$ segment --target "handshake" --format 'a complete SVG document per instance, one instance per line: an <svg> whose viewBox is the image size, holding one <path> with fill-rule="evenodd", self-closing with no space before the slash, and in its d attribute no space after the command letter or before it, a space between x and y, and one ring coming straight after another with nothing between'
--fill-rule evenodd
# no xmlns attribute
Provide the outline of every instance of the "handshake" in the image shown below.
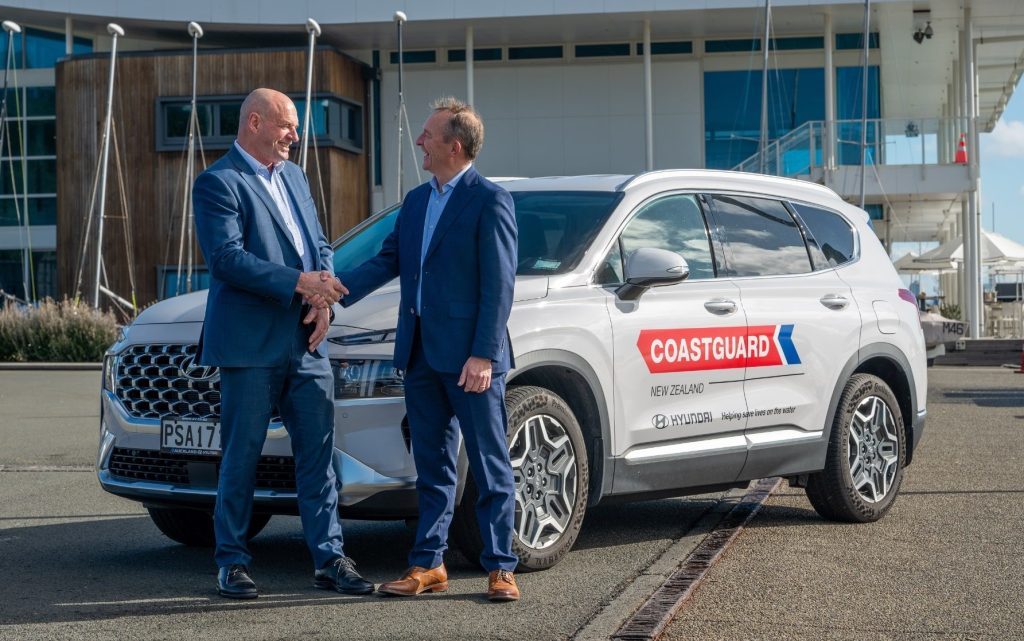
<svg viewBox="0 0 1024 641"><path fill-rule="evenodd" d="M296 292L302 295L312 307L320 309L326 308L336 303L349 292L336 276L324 270L317 272L307 272L301 273L296 287Z"/></svg>

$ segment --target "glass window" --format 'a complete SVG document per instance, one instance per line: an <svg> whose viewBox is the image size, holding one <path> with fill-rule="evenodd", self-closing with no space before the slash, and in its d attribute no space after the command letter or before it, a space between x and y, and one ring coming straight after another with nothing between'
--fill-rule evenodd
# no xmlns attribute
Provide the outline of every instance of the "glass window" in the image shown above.
<svg viewBox="0 0 1024 641"><path fill-rule="evenodd" d="M56 119L46 119L44 120L33 120L25 121L25 133L27 156L56 156Z"/></svg>
<svg viewBox="0 0 1024 641"><path fill-rule="evenodd" d="M662 42L653 42L651 45L651 55L680 54L692 54L693 48L691 41L664 41ZM643 43L636 44L636 54L642 56L644 52Z"/></svg>
<svg viewBox="0 0 1024 641"><path fill-rule="evenodd" d="M563 47L559 45L554 45L550 46L531 46L509 47L508 52L509 60L549 59L558 58L563 58Z"/></svg>
<svg viewBox="0 0 1024 641"><path fill-rule="evenodd" d="M819 269L828 266L837 266L853 260L855 250L855 242L854 231L850 224L838 213L812 206L799 203L791 203L810 234L808 245L815 260L815 268ZM824 259L824 264L818 261Z"/></svg>
<svg viewBox="0 0 1024 641"><path fill-rule="evenodd" d="M621 275L621 267L616 265L616 260L621 261L639 248L658 248L678 253L686 260L690 271L688 280L714 278L714 271L708 233L703 214L693 195L672 195L655 200L644 205L630 221L620 237L620 246L612 252L619 252L619 259L611 256L605 260L609 268L608 276L614 273Z"/></svg>
<svg viewBox="0 0 1024 641"><path fill-rule="evenodd" d="M179 138L186 138L189 132L191 109L191 103L167 104L164 110L165 122L165 132L168 137ZM199 133L203 137L213 136L213 109L211 105L197 104L197 116Z"/></svg>
<svg viewBox="0 0 1024 641"><path fill-rule="evenodd" d="M188 288L188 276L186 268L179 274L177 266L161 266L157 267L160 281L160 300L187 293L207 289L210 285L210 276L206 267L199 267L193 266L191 277L191 289Z"/></svg>
<svg viewBox="0 0 1024 641"><path fill-rule="evenodd" d="M799 228L789 212L781 202L767 199L718 195L709 197L713 204L715 221L723 236L725 255L719 260L719 274L731 276L757 276L806 273L812 271L809 255Z"/></svg>
<svg viewBox="0 0 1024 641"><path fill-rule="evenodd" d="M502 48L474 48L473 55L475 62L488 61L500 61L502 58ZM465 49L449 49L447 55L448 62L465 62L466 58L466 53Z"/></svg>
<svg viewBox="0 0 1024 641"><path fill-rule="evenodd" d="M14 43L15 65L19 68L51 68L55 66L58 60L66 56L65 33L44 31L32 28L26 28L23 36L15 38ZM88 53L92 51L92 40L74 36L72 54Z"/></svg>
<svg viewBox="0 0 1024 641"><path fill-rule="evenodd" d="M27 199L20 197L16 198L10 197L0 198L0 227L7 226L17 226L25 223L26 217L26 206L28 211L27 221L32 225L56 225L56 196L40 196L29 195Z"/></svg>
<svg viewBox="0 0 1024 641"><path fill-rule="evenodd" d="M24 275L24 267L25 253L20 249L13 250L0 250L0 289L20 299L25 300L33 297L33 292L29 291L27 297L25 291L26 279ZM36 251L31 254L32 263L30 276L34 282L28 284L30 290L34 289L34 298L50 297L55 298L57 294L57 284L56 251Z"/></svg>
<svg viewBox="0 0 1024 641"><path fill-rule="evenodd" d="M412 51L404 50L402 53L402 60L404 64L432 63L436 62L436 50L416 50ZM393 50L390 54L390 62L393 66L398 64L398 52Z"/></svg>
<svg viewBox="0 0 1024 641"><path fill-rule="evenodd" d="M708 72L704 74L705 162L707 168L730 169L755 154L759 146L761 111L761 70ZM768 137L773 141L808 121L824 119L824 70L820 68L772 70L769 75ZM786 166L809 166L807 149L795 149L787 152L785 160Z"/></svg>
<svg viewBox="0 0 1024 641"><path fill-rule="evenodd" d="M566 273L575 267L622 197L620 192L559 192L553 191L513 192L518 230L518 275L549 275ZM334 266L336 272L351 270L372 257L379 251L385 238L393 229L399 212L398 207L370 218L369 223L335 247Z"/></svg>
<svg viewBox="0 0 1024 641"><path fill-rule="evenodd" d="M27 182L23 184L22 179L22 163L20 159L13 162L5 162L0 181L0 194L9 195L29 193L56 194L56 159L44 159L28 160L24 163L27 167Z"/></svg>
<svg viewBox="0 0 1024 641"><path fill-rule="evenodd" d="M24 116L55 116L55 87L27 87L19 90L7 89L7 117Z"/></svg>

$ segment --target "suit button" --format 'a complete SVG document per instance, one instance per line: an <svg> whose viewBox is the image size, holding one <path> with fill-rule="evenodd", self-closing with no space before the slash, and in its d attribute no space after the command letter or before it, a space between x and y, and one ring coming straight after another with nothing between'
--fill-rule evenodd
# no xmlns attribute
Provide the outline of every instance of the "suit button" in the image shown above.
<svg viewBox="0 0 1024 641"><path fill-rule="evenodd" d="M412 315L415 315L415 308L410 307L409 309L409 313Z"/></svg>

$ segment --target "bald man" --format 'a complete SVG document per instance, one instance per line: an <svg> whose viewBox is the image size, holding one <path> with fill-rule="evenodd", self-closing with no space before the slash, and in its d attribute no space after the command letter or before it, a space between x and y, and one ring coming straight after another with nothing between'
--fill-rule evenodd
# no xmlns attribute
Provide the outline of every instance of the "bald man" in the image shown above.
<svg viewBox="0 0 1024 641"><path fill-rule="evenodd" d="M214 517L219 595L230 598L257 598L258 590L249 570L248 532L253 509L256 472L272 415L279 414L289 434L294 457L297 499L305 538L314 560L314 587L350 594L369 594L375 586L361 577L343 551L342 531L338 517L337 481L332 466L334 435L333 378L324 341L333 313L330 307L348 292L333 275L332 252L320 226L305 175L289 158L290 147L299 140L296 107L286 95L270 89L255 89L242 104L238 134L230 151L195 180L193 199L197 235L212 279L197 359L199 364L219 367L221 400L220 433L222 453Z"/></svg>

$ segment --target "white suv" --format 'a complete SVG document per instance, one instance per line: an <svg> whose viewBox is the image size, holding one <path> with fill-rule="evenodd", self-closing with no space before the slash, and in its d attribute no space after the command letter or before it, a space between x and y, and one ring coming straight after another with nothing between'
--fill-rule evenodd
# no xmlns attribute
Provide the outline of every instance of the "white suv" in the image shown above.
<svg viewBox="0 0 1024 641"><path fill-rule="evenodd" d="M517 367L508 376L509 447L516 480L515 549L525 570L552 566L573 546L588 506L610 497L653 498L745 485L748 480L777 475L805 488L812 505L825 518L863 522L878 519L890 508L924 428L926 387L925 348L914 296L903 286L863 212L816 184L741 173L677 170L631 175L504 180L515 201L519 233L518 277L509 326ZM205 308L205 292L167 300L144 311L110 350L105 363L98 475L104 490L145 503L156 525L170 538L189 544L210 544L219 459L217 370L192 363ZM403 398L403 382L391 363L398 294L397 281L348 309L339 309L328 339L335 373L336 465L342 514L348 518L394 519L416 517L415 475ZM296 512L292 457L286 430L274 419L260 460L251 536L274 514ZM395 207L370 218L338 240L335 256L336 271L348 269L375 254L398 214ZM472 509L459 509L451 535L469 559L477 559L480 543ZM463 462L460 506L472 506L476 491Z"/></svg>

